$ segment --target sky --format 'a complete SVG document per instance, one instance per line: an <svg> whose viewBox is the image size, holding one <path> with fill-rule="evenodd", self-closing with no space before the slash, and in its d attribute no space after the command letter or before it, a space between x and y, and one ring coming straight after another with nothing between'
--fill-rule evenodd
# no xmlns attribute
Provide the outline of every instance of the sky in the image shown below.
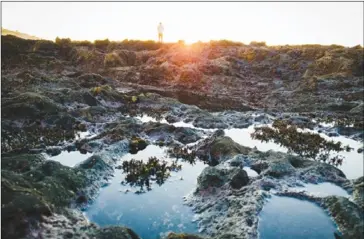
<svg viewBox="0 0 364 239"><path fill-rule="evenodd" d="M184 40L188 43L199 41L204 41L225 39L247 43L254 41L265 41L268 45L303 44L337 44L346 46L363 45L363 2L357 2L294 2L224 2L194 2L147 2L140 3L122 2L2 2L2 27L18 31L46 39L53 40L57 37L81 40L109 39L113 40L134 39L145 40L149 39L157 40L157 24L162 21L164 28L164 41L173 42Z"/></svg>

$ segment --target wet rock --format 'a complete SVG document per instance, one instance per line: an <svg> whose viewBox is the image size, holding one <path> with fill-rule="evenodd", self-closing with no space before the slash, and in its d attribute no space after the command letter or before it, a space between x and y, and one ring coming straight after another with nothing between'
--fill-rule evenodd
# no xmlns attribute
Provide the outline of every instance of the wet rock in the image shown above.
<svg viewBox="0 0 364 239"><path fill-rule="evenodd" d="M64 233L64 238L73 238L74 234L71 232L68 231Z"/></svg>
<svg viewBox="0 0 364 239"><path fill-rule="evenodd" d="M350 113L355 113L362 114L363 111L364 113L364 103L360 103L359 105L355 107L350 110Z"/></svg>
<svg viewBox="0 0 364 239"><path fill-rule="evenodd" d="M39 94L32 92L27 92L18 95L12 98L2 98L2 116L6 118L8 117L11 118L15 117L18 118L35 118L39 119L44 117L45 114L54 115L61 111L61 107L58 106L54 101L49 98Z"/></svg>
<svg viewBox="0 0 364 239"><path fill-rule="evenodd" d="M114 50L114 51L105 55L104 60L104 66L107 67L118 67L133 66L136 62L136 56L135 52L126 50Z"/></svg>
<svg viewBox="0 0 364 239"><path fill-rule="evenodd" d="M47 154L53 157L54 156L61 154L61 152L62 152L60 148L48 148L46 151Z"/></svg>
<svg viewBox="0 0 364 239"><path fill-rule="evenodd" d="M364 215L362 209L348 199L343 197L330 196L325 198L324 199L322 205L327 209L338 225L343 235L343 238L363 238L364 232L364 223L362 219Z"/></svg>
<svg viewBox="0 0 364 239"><path fill-rule="evenodd" d="M129 153L134 154L135 154L140 150L144 150L147 146L148 145L146 141L140 138L133 138L130 142L129 146L130 150L129 148Z"/></svg>
<svg viewBox="0 0 364 239"><path fill-rule="evenodd" d="M290 156L284 153L271 151L267 151L269 152L260 153L262 152L254 153L253 152L252 157L259 160L252 163L251 168L261 175L267 175L278 178L287 175L289 175L295 172L295 168L292 165L290 161Z"/></svg>
<svg viewBox="0 0 364 239"><path fill-rule="evenodd" d="M266 114L262 114L254 118L254 121L257 122L264 124L267 124L271 122L270 116L269 118Z"/></svg>
<svg viewBox="0 0 364 239"><path fill-rule="evenodd" d="M324 181L334 182L335 183L339 185L343 183L348 182L347 181L346 177L342 171L334 166L325 163L315 162L310 165L305 167L300 170L300 178L312 183L318 183Z"/></svg>
<svg viewBox="0 0 364 239"><path fill-rule="evenodd" d="M357 103L349 102L342 102L340 103L333 103L328 105L327 108L329 111L340 112L348 112L358 106L358 104Z"/></svg>
<svg viewBox="0 0 364 239"><path fill-rule="evenodd" d="M3 219L1 231L3 238L22 238L29 232L30 226L29 219L40 220L42 216L49 216L51 213L51 207L39 196L38 196L36 191L30 187L24 181L21 186L19 184L20 178L12 183L10 180L9 175L2 170L2 187L1 191L2 197L2 202L1 215Z"/></svg>
<svg viewBox="0 0 364 239"><path fill-rule="evenodd" d="M337 137L340 135L336 132L329 132L327 135L330 137Z"/></svg>
<svg viewBox="0 0 364 239"><path fill-rule="evenodd" d="M179 82L185 86L191 89L198 89L203 83L202 78L203 80L203 75L197 68L197 67L192 65L188 65L183 67L179 78Z"/></svg>
<svg viewBox="0 0 364 239"><path fill-rule="evenodd" d="M230 181L230 186L235 189L239 189L244 186L248 184L249 180L249 178L246 172L246 171L238 169L233 173L231 180Z"/></svg>
<svg viewBox="0 0 364 239"><path fill-rule="evenodd" d="M300 128L306 128L313 129L314 125L314 124L308 117L302 116L292 115L284 114L286 115L281 115L279 118L287 123L291 125L294 125Z"/></svg>
<svg viewBox="0 0 364 239"><path fill-rule="evenodd" d="M207 115L205 116L200 116L195 119L193 123L194 126L197 127L210 129L208 128L218 128L223 129L228 127L228 125L219 118L212 116Z"/></svg>
<svg viewBox="0 0 364 239"><path fill-rule="evenodd" d="M338 133L338 134L348 136L358 133L362 131L363 131L363 129L352 127L339 126L337 129Z"/></svg>
<svg viewBox="0 0 364 239"><path fill-rule="evenodd" d="M215 167L206 167L199 176L197 180L199 189L205 189L209 187L220 187L224 184L225 178L225 172Z"/></svg>
<svg viewBox="0 0 364 239"><path fill-rule="evenodd" d="M170 134L174 132L177 128L175 126L166 124L157 123L151 122L153 123L147 123L149 124L145 125L145 132L150 136L160 135L165 134Z"/></svg>
<svg viewBox="0 0 364 239"><path fill-rule="evenodd" d="M353 196L354 200L356 203L361 209L364 213L364 177L357 178L359 179L354 180L353 185L354 190L353 192Z"/></svg>
<svg viewBox="0 0 364 239"><path fill-rule="evenodd" d="M198 188L197 192L212 187L220 187L224 185L227 181L233 189L239 189L244 186L248 184L249 180L247 173L243 170L239 168L235 168L227 169L216 167L211 167L211 166L204 169L201 174L197 180L198 184Z"/></svg>
<svg viewBox="0 0 364 239"><path fill-rule="evenodd" d="M213 137L220 137L225 136L225 131L221 129L216 130L213 134Z"/></svg>
<svg viewBox="0 0 364 239"><path fill-rule="evenodd" d="M166 115L166 121L169 123L175 123L179 121L178 117L172 115L168 115L167 117Z"/></svg>
<svg viewBox="0 0 364 239"><path fill-rule="evenodd" d="M175 139L184 144L186 144L190 143L195 142L201 138L196 132L196 130L188 128L183 127L179 127L175 130L174 134Z"/></svg>
<svg viewBox="0 0 364 239"><path fill-rule="evenodd" d="M1 169L13 171L19 173L23 173L29 171L44 162L45 160L44 156L40 154L35 154L15 155L8 155L2 154L1 163Z"/></svg>
<svg viewBox="0 0 364 239"><path fill-rule="evenodd" d="M100 228L96 229L94 233L95 238L104 239L140 239L140 237L131 229L126 227L118 226L109 226L111 227Z"/></svg>
<svg viewBox="0 0 364 239"><path fill-rule="evenodd" d="M88 105L91 106L95 106L97 105L97 101L95 97L93 96L88 92L84 92L82 96L83 97L83 101Z"/></svg>
<svg viewBox="0 0 364 239"><path fill-rule="evenodd" d="M194 142L200 139L201 138L199 135L197 130L191 128L183 127L176 127L172 125L157 123L150 123L147 125L145 125L145 132L151 137L158 137L159 142L160 141L165 141L166 138L173 138L178 141L184 144L186 144Z"/></svg>
<svg viewBox="0 0 364 239"><path fill-rule="evenodd" d="M261 161L254 161L256 162L252 163L250 167L251 167L251 169L255 171L259 174L263 171L267 169L269 166L267 162Z"/></svg>
<svg viewBox="0 0 364 239"><path fill-rule="evenodd" d="M234 159L231 159L229 163L230 163L230 166L237 167L242 167L243 165L243 163L241 159L236 157L232 158Z"/></svg>
<svg viewBox="0 0 364 239"><path fill-rule="evenodd" d="M111 166L107 164L106 163L101 157L102 156L96 155L94 155L79 164L78 167L84 169L92 169L100 171L107 171L105 170L111 167Z"/></svg>
<svg viewBox="0 0 364 239"><path fill-rule="evenodd" d="M60 208L70 205L74 197L76 192L87 186L87 180L84 173L77 170L66 167L57 162L44 160L43 156L27 155L18 155L14 157L2 157L2 170L1 174L2 180L2 217L7 220L2 222L2 236L6 238L22 238L27 234L33 221L41 220L41 216L50 216L54 208ZM18 169L22 174L14 173L5 169ZM6 164L11 160L13 164Z"/></svg>
<svg viewBox="0 0 364 239"><path fill-rule="evenodd" d="M295 171L293 166L289 163L287 162L277 161L275 162L271 162L269 165L269 167L263 174L269 175L275 177L281 177L292 173Z"/></svg>
<svg viewBox="0 0 364 239"><path fill-rule="evenodd" d="M208 161L210 165L216 165L220 162L226 161L229 157L232 157L238 154L248 154L251 149L247 147L242 146L232 140L230 137L223 136L221 137L213 137L204 141L197 149L197 154L200 158L204 158Z"/></svg>
<svg viewBox="0 0 364 239"><path fill-rule="evenodd" d="M207 239L207 238L196 235L191 234L179 233L177 234L172 232L170 233L169 233L167 237L164 238L167 239Z"/></svg>
<svg viewBox="0 0 364 239"><path fill-rule="evenodd" d="M106 79L102 76L98 74L91 73L87 73L80 76L76 79L78 84L82 87L87 88L95 87L98 86L103 85L107 83Z"/></svg>

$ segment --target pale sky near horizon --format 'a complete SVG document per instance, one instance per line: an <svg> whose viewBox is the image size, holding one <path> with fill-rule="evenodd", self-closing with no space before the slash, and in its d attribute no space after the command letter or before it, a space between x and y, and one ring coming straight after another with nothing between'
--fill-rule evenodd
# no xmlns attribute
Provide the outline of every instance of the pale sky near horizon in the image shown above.
<svg viewBox="0 0 364 239"><path fill-rule="evenodd" d="M135 39L145 40L149 39L157 40L157 26L160 21L165 27L164 38L166 42L174 42L182 39L189 42L225 39L247 43L251 41L266 41L268 45L301 44L338 44L348 46L363 45L363 2L357 2L295 2L244 2L204 2L152 2L146 3L126 2L2 2L2 27L12 30L16 30L43 38L53 40L57 37L68 37L74 40L91 40L108 38L112 40Z"/></svg>

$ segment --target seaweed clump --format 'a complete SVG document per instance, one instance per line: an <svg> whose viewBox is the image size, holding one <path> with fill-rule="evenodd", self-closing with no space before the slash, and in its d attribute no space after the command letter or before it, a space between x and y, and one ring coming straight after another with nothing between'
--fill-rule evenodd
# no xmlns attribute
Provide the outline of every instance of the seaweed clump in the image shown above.
<svg viewBox="0 0 364 239"><path fill-rule="evenodd" d="M125 179L121 184L128 184L133 187L133 186L140 187L140 192L145 192L144 187L149 191L151 190L151 181L154 181L160 186L165 183L165 182L171 175L171 171L176 172L181 170L182 166L177 163L177 160L170 163L164 160L160 160L155 157L150 157L147 162L143 162L143 160L138 160L132 159L128 161L124 161L122 165L122 169L124 173L126 173Z"/></svg>
<svg viewBox="0 0 364 239"><path fill-rule="evenodd" d="M337 152L345 151L349 152L353 149L348 146L344 146L339 142L329 141L317 134L309 132L304 132L300 130L294 125L290 125L286 122L280 120L276 120L272 125L272 128L267 126L256 128L254 132L251 134L252 138L265 142L273 141L281 146L286 147L290 153L295 153L299 156L335 165L336 166L341 165L343 161L343 157L339 156L340 155L333 156L331 152Z"/></svg>

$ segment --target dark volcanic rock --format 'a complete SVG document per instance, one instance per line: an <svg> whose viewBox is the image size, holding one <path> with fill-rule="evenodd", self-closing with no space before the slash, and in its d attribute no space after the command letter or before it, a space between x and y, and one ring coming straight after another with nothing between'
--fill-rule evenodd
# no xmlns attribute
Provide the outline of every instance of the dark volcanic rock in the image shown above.
<svg viewBox="0 0 364 239"><path fill-rule="evenodd" d="M197 149L197 155L202 158L206 159L210 165L215 165L226 160L230 157L232 157L238 154L245 154L249 153L251 149L247 147L242 146L235 142L229 137L223 136L218 136L222 133L217 133L217 137L213 136L213 137L206 140L199 145Z"/></svg>
<svg viewBox="0 0 364 239"><path fill-rule="evenodd" d="M327 209L338 225L342 230L341 230L343 234L343 238L364 238L364 223L362 219L364 215L362 210L355 204L348 199L343 197L331 196L324 198L323 205Z"/></svg>
<svg viewBox="0 0 364 239"><path fill-rule="evenodd" d="M211 167L211 166L204 169L201 174L197 179L198 185L198 191L204 190L213 187L220 187L227 183L234 189L239 189L244 186L248 184L249 180L247 173L243 170L239 168L224 169L217 167Z"/></svg>
<svg viewBox="0 0 364 239"><path fill-rule="evenodd" d="M180 233L177 234L172 232L173 233L169 233L167 237L164 239L207 239L209 238L199 236L197 235L190 234Z"/></svg>
<svg viewBox="0 0 364 239"><path fill-rule="evenodd" d="M118 226L109 226L111 227L100 228L96 230L94 234L95 238L102 239L140 239L138 235L132 230L130 228Z"/></svg>
<svg viewBox="0 0 364 239"><path fill-rule="evenodd" d="M144 150L147 146L148 145L146 141L140 138L133 138L130 143L129 145L130 149L129 148L129 153L134 154L135 154L140 150Z"/></svg>
<svg viewBox="0 0 364 239"><path fill-rule="evenodd" d="M244 186L248 184L249 180L249 178L246 172L246 171L240 169L236 169L234 173L233 172L232 177L230 181L230 186L235 189L239 189Z"/></svg>

